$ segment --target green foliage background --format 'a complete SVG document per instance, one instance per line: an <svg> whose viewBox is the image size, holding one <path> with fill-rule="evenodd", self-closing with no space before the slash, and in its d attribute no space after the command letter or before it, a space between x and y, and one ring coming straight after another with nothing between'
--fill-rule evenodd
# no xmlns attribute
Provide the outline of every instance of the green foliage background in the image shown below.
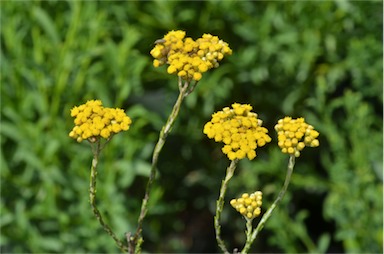
<svg viewBox="0 0 384 254"><path fill-rule="evenodd" d="M288 193L253 246L252 252L314 252L381 253L383 244L382 195L383 191L382 154L383 95L382 86L382 16L383 6L381 1L331 1L301 2L207 1L201 2L169 1L123 2L97 1L1 1L1 252L54 252L59 253L116 252L117 248L93 217L88 201L89 169L92 155L88 143L78 144L67 136L72 126L69 109L90 99L101 99L106 107L122 107L133 120L131 130L115 137L102 154L98 183L98 205L118 235L134 230L150 166L150 158L160 130L178 94L176 77L166 75L165 68L154 69L149 53L155 41L171 30L182 29L195 39L206 33L217 35L233 48L233 55L225 59L219 68L206 73L193 94L186 99L174 128L160 156L158 180L153 191L150 210L144 226L144 252L218 252L214 236L213 215L221 181L230 162L220 153L220 146L204 136L201 129L212 113L235 102L251 104L273 136L273 143L259 150L254 161L241 161L227 192L228 201L244 192L262 190L264 194L264 211L274 199L283 183L288 158L278 150L273 126L278 119L287 115L303 117L321 133L319 149L305 149L298 161ZM223 214L222 226L223 236L230 248L241 248L244 242L244 221L227 202Z"/></svg>

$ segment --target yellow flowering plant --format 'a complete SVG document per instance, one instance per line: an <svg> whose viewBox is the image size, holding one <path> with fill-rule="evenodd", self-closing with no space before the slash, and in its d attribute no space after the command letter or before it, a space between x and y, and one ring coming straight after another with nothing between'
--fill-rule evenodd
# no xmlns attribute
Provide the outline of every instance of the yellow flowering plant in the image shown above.
<svg viewBox="0 0 384 254"><path fill-rule="evenodd" d="M292 175L295 164L295 158L299 157L301 152L305 146L315 147L319 146L319 142L317 138L319 136L319 132L315 131L313 126L306 123L304 118L293 119L288 116L284 118L277 121L279 122L275 125L275 129L278 135L278 145L284 154L289 154L289 158L285 180L283 186L278 195L272 204L264 214L255 229L250 229L247 224L247 241L241 253L248 253L252 243L253 243L257 236L263 228L266 222L270 217L273 211L279 204L286 192Z"/></svg>
<svg viewBox="0 0 384 254"><path fill-rule="evenodd" d="M166 34L163 38L155 41L155 46L149 53L154 57L153 64L155 68L159 67L163 65L168 65L167 72L169 74L178 76L179 95L167 120L160 132L158 141L155 146L152 158L152 164L149 178L147 184L145 194L143 199L136 232L134 234L128 233L127 238L130 252L139 252L143 241L142 236L142 224L148 209L148 202L153 182L156 176L157 164L160 153L168 135L171 131L178 114L183 101L194 89L204 73L210 69L218 67L221 60L227 55L233 54L227 43L210 34L205 34L200 38L195 41L189 37L185 38L185 31L177 30L172 30Z"/></svg>
<svg viewBox="0 0 384 254"><path fill-rule="evenodd" d="M143 242L142 231L143 221L147 214L152 185L155 180L159 155L179 113L183 100L193 91L205 72L211 69L219 67L219 63L225 56L233 54L228 44L217 37L210 34L205 34L196 40L186 36L185 31L174 30L169 32L162 38L155 41L155 46L150 52L154 59L152 64L155 68L167 65L167 74L178 76L179 95L167 120L161 130L153 152L151 168L138 220L136 231L126 233L124 242L117 236L103 218L96 205L96 181L98 160L101 152L109 141L118 133L129 129L132 121L125 113L123 109L103 107L101 100L90 100L83 104L72 108L70 114L74 119L74 126L68 135L78 142L87 141L91 144L93 156L90 174L90 185L89 192L91 208L96 218L105 231L110 235L122 252L141 253L141 246ZM233 176L239 161L243 159L253 160L257 157L256 149L264 146L272 141L267 129L262 126L263 122L253 110L250 104L233 103L232 105L212 114L212 118L203 126L203 132L207 137L223 144L221 151L230 161L220 188L219 196L216 202L216 212L214 218L214 225L217 243L221 250L225 253L230 253L221 237L221 229L220 220L224 205L225 195L229 181ZM295 158L299 157L306 146L313 147L319 146L318 132L302 118L293 119L288 116L279 120L275 127L277 133L278 145L282 152L289 155L289 159L285 181L277 197L262 216L262 192L244 193L239 197L231 200L230 204L246 220L246 241L241 253L248 253L252 244L270 216L283 197L288 187L295 163ZM253 221L261 215L261 219L254 229Z"/></svg>
<svg viewBox="0 0 384 254"><path fill-rule="evenodd" d="M75 139L80 142L87 140L91 145L93 157L90 174L90 186L89 190L90 202L93 213L105 231L113 238L120 250L124 252L128 250L124 243L115 234L108 224L106 224L96 204L96 185L97 167L100 154L105 145L112 139L114 135L120 132L128 130L132 121L125 113L123 109L115 108L105 108L100 100L89 100L84 104L71 108L71 115L74 119L74 123L75 125L69 134L70 137Z"/></svg>
<svg viewBox="0 0 384 254"><path fill-rule="evenodd" d="M221 228L220 221L221 215L224 205L224 199L228 184L233 175L239 160L246 158L253 160L256 156L256 148L266 145L271 139L266 128L262 127L262 120L258 118L257 113L250 111L253 109L251 105L245 104L233 103L231 107L226 107L222 110L212 114L212 119L204 125L203 133L206 134L208 138L213 139L217 142L223 142L224 144L222 151L231 161L230 166L227 168L226 175L221 185L219 197L216 203L216 214L214 218L215 231L218 244L224 253L229 253L224 242L221 237ZM241 214L245 213L250 225L253 218L256 217L253 210L248 219L248 212L240 207L240 202L232 201L232 205L239 208ZM252 205L244 209L253 209ZM254 206L254 211L259 211ZM253 193L252 198L256 195ZM247 198L247 202L251 200ZM261 204L257 207L260 208Z"/></svg>
<svg viewBox="0 0 384 254"><path fill-rule="evenodd" d="M249 160L253 160L256 156L255 148L263 146L271 141L267 129L261 126L262 122L256 113L252 112L252 105L233 103L232 108L226 107L221 111L212 114L212 119L204 125L203 133L207 135L208 138L213 139L217 142L224 142L222 152L228 157L231 162L227 169L225 177L222 182L218 199L216 203L216 214L214 218L214 223L217 242L223 253L230 253L221 237L221 230L220 219L224 204L224 199L229 180L233 177L238 161L247 157ZM258 234L262 229L276 207L280 202L287 190L291 177L295 163L295 158L300 156L300 152L307 146L314 147L320 146L317 138L319 134L312 125L307 124L303 118L293 119L289 116L279 120L275 127L278 137L278 145L284 154L290 154L285 182L277 197L270 207L264 214L260 220L256 228L253 227L252 221L261 214L262 196L262 191L257 191L251 194L243 193L240 198L231 200L230 204L243 216L246 221L246 242L241 253L247 253ZM234 253L238 252L235 248Z"/></svg>
<svg viewBox="0 0 384 254"><path fill-rule="evenodd" d="M71 116L75 118L74 123L75 125L68 135L80 142L87 139L90 142L94 156L91 169L90 194L90 201L92 208L94 214L103 228L113 239L121 251L132 253L140 253L143 241L142 234L142 229L143 221L147 214L148 206L152 185L155 179L159 155L178 115L183 100L193 91L205 72L211 69L219 67L219 62L226 56L232 54L232 51L226 42L211 34L205 34L196 40L186 36L185 31L177 30L172 30L166 34L163 38L155 41L155 46L150 52L154 59L152 64L156 68L164 65L168 65L166 70L168 74L178 76L179 95L166 122L160 131L158 141L155 146L152 157L152 164L138 220L137 230L134 233L128 232L125 237L128 244L126 244L115 235L110 227L106 224L95 203L96 191L96 180L98 159L101 151L114 135L122 131L128 130L132 120L126 115L122 109L116 109L104 108L100 100L92 100L71 110Z"/></svg>

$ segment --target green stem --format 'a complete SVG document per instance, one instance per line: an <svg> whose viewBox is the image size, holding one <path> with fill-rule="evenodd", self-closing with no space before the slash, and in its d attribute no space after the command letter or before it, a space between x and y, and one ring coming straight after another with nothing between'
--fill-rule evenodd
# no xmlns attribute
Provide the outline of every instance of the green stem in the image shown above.
<svg viewBox="0 0 384 254"><path fill-rule="evenodd" d="M270 217L273 211L280 202L287 190L295 164L295 156L291 155L289 159L288 167L287 168L287 172L284 184L277 197L273 203L263 216L255 230L253 231L251 237L248 242L248 237L245 245L242 251L240 252L243 254L248 252L252 244L256 238L258 234L263 228L266 222Z"/></svg>
<svg viewBox="0 0 384 254"><path fill-rule="evenodd" d="M128 251L128 249L118 238L109 226L104 222L103 218L96 205L96 187L97 171L98 159L101 151L100 140L98 140L96 144L95 143L96 147L92 147L93 155L90 178L90 187L89 191L90 195L90 202L92 209L93 212L100 224L107 233L112 237L116 244L122 252L124 252Z"/></svg>
<svg viewBox="0 0 384 254"><path fill-rule="evenodd" d="M187 90L190 83L185 81L183 85L181 78L179 78L179 95L175 103L172 111L161 131L159 137L158 141L154 149L152 160L152 164L150 173L146 188L145 195L143 199L140 213L138 221L138 226L134 236L130 236L130 233L127 234L127 238L129 243L129 253L140 253L140 248L143 241L141 234L143 221L147 213L148 209L148 202L150 195L152 185L156 176L157 165L159 156L168 135L171 131L174 123L178 115L183 99L188 95Z"/></svg>
<svg viewBox="0 0 384 254"><path fill-rule="evenodd" d="M246 234L246 242L245 246L253 244L252 243L252 236L253 228L252 223L253 219L249 219L245 217L246 219L246 229L247 227Z"/></svg>
<svg viewBox="0 0 384 254"><path fill-rule="evenodd" d="M221 230L220 219L224 204L224 199L227 187L229 181L232 177L236 168L236 167L238 160L233 160L230 165L227 169L225 178L222 182L220 190L220 194L218 199L216 203L216 214L214 218L214 224L215 228L216 238L218 245L224 253L229 254L224 242L221 237Z"/></svg>

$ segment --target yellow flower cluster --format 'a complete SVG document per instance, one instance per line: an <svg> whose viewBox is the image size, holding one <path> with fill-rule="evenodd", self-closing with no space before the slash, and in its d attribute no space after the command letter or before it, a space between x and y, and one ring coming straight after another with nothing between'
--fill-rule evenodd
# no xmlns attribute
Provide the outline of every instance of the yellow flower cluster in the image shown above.
<svg viewBox="0 0 384 254"><path fill-rule="evenodd" d="M268 135L268 130L262 126L261 128L262 122L256 113L251 112L252 106L245 104L232 103L232 108L226 107L221 111L214 113L210 122L206 123L203 131L209 138L213 139L217 142L222 142L225 144L221 151L227 155L230 160L241 159L247 157L251 160L256 157L255 148L263 146L272 140Z"/></svg>
<svg viewBox="0 0 384 254"><path fill-rule="evenodd" d="M227 43L221 40L216 36L209 34L205 34L196 41L189 37L185 38L185 31L178 30L176 31L171 31L165 35L163 39L157 40L155 46L150 53L154 58L153 64L156 68L165 64L169 64L167 71L170 74L174 74L187 81L193 80L198 81L202 78L202 74L212 68L215 68L219 66L219 61L223 59L225 55L230 55L232 52Z"/></svg>
<svg viewBox="0 0 384 254"><path fill-rule="evenodd" d="M74 121L75 126L69 134L69 136L75 139L79 142L83 140L87 139L92 142L95 142L99 136L106 139L110 137L111 135L119 132L128 130L132 121L124 112L124 110L116 108L103 108L101 100L91 100L79 106L76 106L71 109L71 116L75 118Z"/></svg>
<svg viewBox="0 0 384 254"><path fill-rule="evenodd" d="M319 142L317 138L319 136L319 132L315 131L313 126L307 124L303 118L292 119L291 117L285 117L284 119L280 119L276 125L275 124L275 129L278 135L278 144L281 149L283 153L287 153L299 157L301 152L305 146L315 147L319 146Z"/></svg>
<svg viewBox="0 0 384 254"><path fill-rule="evenodd" d="M242 194L241 198L231 200L230 203L232 206L234 208L241 214L246 218L251 220L255 218L260 215L261 211L262 199L262 193L261 191L257 191L249 195L250 194L246 193Z"/></svg>

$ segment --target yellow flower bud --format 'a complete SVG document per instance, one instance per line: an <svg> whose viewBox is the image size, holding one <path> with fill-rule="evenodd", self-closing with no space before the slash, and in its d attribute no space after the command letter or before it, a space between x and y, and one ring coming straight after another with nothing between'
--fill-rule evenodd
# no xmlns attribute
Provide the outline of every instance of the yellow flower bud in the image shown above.
<svg viewBox="0 0 384 254"><path fill-rule="evenodd" d="M180 77L183 77L187 75L186 71L182 70L183 71L179 71L177 75Z"/></svg>
<svg viewBox="0 0 384 254"><path fill-rule="evenodd" d="M198 72L195 72L193 75L193 79L196 81L198 81L202 78L202 74Z"/></svg>
<svg viewBox="0 0 384 254"><path fill-rule="evenodd" d="M207 64L203 63L198 66L199 72L203 72L202 73L207 71L208 69L208 68Z"/></svg>

